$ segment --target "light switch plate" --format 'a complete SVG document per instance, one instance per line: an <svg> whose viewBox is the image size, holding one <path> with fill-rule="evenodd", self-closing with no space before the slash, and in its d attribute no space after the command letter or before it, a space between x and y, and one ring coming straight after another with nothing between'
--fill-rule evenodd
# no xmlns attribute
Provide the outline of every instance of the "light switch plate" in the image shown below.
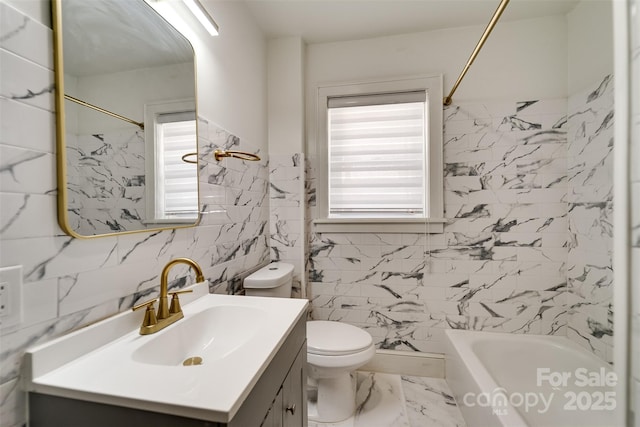
<svg viewBox="0 0 640 427"><path fill-rule="evenodd" d="M3 329L20 324L23 316L22 297L22 265L14 266L0 268L0 329Z"/></svg>

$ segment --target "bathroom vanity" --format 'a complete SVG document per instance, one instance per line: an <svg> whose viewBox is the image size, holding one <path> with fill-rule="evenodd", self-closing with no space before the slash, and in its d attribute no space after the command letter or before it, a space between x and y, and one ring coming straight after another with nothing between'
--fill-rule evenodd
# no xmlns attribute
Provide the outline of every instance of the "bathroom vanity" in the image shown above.
<svg viewBox="0 0 640 427"><path fill-rule="evenodd" d="M128 426L180 427L211 426L248 427L307 426L306 399L306 300L217 295L204 294L184 306L184 319L153 335L141 336L138 331L141 314L129 312L118 315L27 351L24 364L25 386L28 392L29 426L89 426L97 427Z"/></svg>

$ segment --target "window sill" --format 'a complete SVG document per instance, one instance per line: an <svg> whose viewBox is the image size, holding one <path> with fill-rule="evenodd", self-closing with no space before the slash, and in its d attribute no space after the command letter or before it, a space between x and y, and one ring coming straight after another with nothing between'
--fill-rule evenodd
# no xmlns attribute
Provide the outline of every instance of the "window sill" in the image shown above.
<svg viewBox="0 0 640 427"><path fill-rule="evenodd" d="M427 219L318 219L313 221L315 228L315 232L322 233L334 232L337 233L419 233L440 234L444 232L444 224L448 221L444 218L431 218Z"/></svg>

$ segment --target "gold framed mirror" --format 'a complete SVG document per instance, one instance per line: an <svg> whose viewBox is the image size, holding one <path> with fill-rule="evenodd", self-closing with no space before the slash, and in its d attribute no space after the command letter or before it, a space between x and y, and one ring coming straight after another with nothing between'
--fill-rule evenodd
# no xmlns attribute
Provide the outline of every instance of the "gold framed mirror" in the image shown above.
<svg viewBox="0 0 640 427"><path fill-rule="evenodd" d="M59 224L66 233L76 238L90 238L120 234L197 226L199 219L197 128L195 54L190 42L143 0L52 0L56 94L58 213Z"/></svg>

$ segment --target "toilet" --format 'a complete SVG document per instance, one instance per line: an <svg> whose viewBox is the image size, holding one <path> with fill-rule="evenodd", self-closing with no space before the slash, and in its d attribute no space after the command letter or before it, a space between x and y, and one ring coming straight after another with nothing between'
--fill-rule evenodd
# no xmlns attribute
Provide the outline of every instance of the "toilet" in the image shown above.
<svg viewBox="0 0 640 427"><path fill-rule="evenodd" d="M334 321L307 321L307 356L309 397L308 414L310 420L318 422L340 422L355 414L355 381L352 373L370 361L376 353L371 334L355 326ZM289 298L291 294L293 271L293 264L275 262L264 267L245 278L244 287L246 295Z"/></svg>

